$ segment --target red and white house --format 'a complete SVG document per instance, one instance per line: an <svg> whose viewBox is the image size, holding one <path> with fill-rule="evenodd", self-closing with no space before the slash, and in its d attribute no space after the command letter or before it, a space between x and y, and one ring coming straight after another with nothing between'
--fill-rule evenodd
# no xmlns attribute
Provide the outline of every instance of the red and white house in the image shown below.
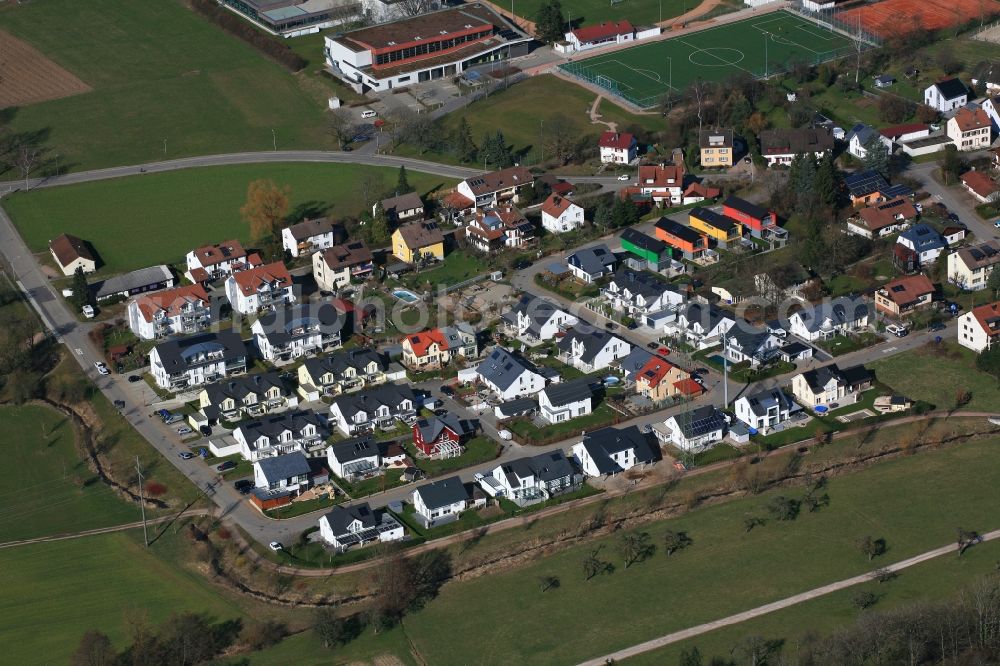
<svg viewBox="0 0 1000 666"><path fill-rule="evenodd" d="M997 200L1000 196L1000 188L985 172L972 170L965 173L961 176L961 181L964 187L981 203L986 203Z"/></svg>
<svg viewBox="0 0 1000 666"><path fill-rule="evenodd" d="M413 442L415 447L421 455L432 458L449 458L461 455L464 442L475 433L477 425L475 421L460 419L450 413L440 417L436 416L416 421L412 426Z"/></svg>
<svg viewBox="0 0 1000 666"><path fill-rule="evenodd" d="M653 204L661 207L679 205L682 201L685 176L685 168L681 165L658 165L640 166L638 172L638 181L637 185L641 194L649 196Z"/></svg>
<svg viewBox="0 0 1000 666"><path fill-rule="evenodd" d="M636 40L636 29L629 21L623 20L616 22L603 22L597 25L582 27L565 33L565 40L570 51L582 51L612 44L621 44Z"/></svg>
<svg viewBox="0 0 1000 666"><path fill-rule="evenodd" d="M886 139L894 143L904 142L927 137L930 133L930 129L929 125L920 123L910 123L884 128L879 130L879 134Z"/></svg>
<svg viewBox="0 0 1000 666"><path fill-rule="evenodd" d="M571 231L583 227L585 222L583 208L576 204L566 197L552 193L541 206L541 219L543 228L552 233L562 233Z"/></svg>
<svg viewBox="0 0 1000 666"><path fill-rule="evenodd" d="M601 162L605 163L628 164L635 160L637 155L637 139L630 133L607 131L600 136L599 145Z"/></svg>

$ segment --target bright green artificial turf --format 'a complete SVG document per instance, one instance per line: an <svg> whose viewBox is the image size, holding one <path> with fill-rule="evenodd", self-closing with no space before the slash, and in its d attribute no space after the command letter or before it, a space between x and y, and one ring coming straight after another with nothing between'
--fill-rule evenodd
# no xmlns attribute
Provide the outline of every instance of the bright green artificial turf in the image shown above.
<svg viewBox="0 0 1000 666"><path fill-rule="evenodd" d="M135 534L113 534L0 550L0 632L0 645L4 646L3 662L14 664L43 663L67 663L82 634L89 629L99 629L108 634L118 650L127 644L129 619L145 614L154 627L174 612L189 611L206 613L221 621L240 616L240 610L205 585L197 574L185 572L166 562L169 557L180 556L171 540L184 538L172 535L153 545L153 553L143 549L140 530Z"/></svg>
<svg viewBox="0 0 1000 666"><path fill-rule="evenodd" d="M105 263L103 273L115 273L162 263L182 262L187 252L200 245L236 238L247 240L250 232L239 211L245 201L249 182L262 177L291 188L291 213L313 210L313 215L356 216L365 208L358 193L360 180L367 174L381 174L387 191L396 181L397 170L390 168L332 164L294 164L250 165L199 168L60 187L17 194L6 200L6 208L32 251L46 251L49 239L66 232L89 240ZM409 183L422 194L440 185L452 185L449 179L408 171Z"/></svg>
<svg viewBox="0 0 1000 666"><path fill-rule="evenodd" d="M666 529L687 531L695 542L689 549L668 558L659 550L652 559L625 570L615 536L555 554L524 568L445 587L438 598L406 621L407 633L428 663L445 664L481 663L486 654L492 663L575 663L679 629L716 619L868 570L952 542L957 526L985 531L999 527L995 510L996 488L1000 480L1000 441L991 439L883 463L864 472L831 480L824 491L830 494L830 505L816 513L805 512L794 522L773 522L746 534L741 522L748 513L760 514L774 492L746 500L697 509L678 519L644 526L658 546ZM581 563L588 552L602 545L601 555L618 567L614 574L585 581ZM885 538L889 549L886 555L872 564L857 550L855 539L867 535ZM541 575L558 575L562 586L542 594L537 581ZM801 498L802 488L781 489L779 493ZM608 609L614 609L615 622L608 622ZM567 627L586 627L568 635Z"/></svg>
<svg viewBox="0 0 1000 666"><path fill-rule="evenodd" d="M0 542L65 533L138 521L140 517L139 509L116 496L79 458L75 449L72 423L56 411L40 406L0 407L0 421L3 425L4 436L0 442L0 450L9 470L16 471L16 483L8 484L0 493L3 502L0 511Z"/></svg>
<svg viewBox="0 0 1000 666"><path fill-rule="evenodd" d="M0 14L0 28L27 42L94 88L91 92L16 109L11 125L14 130L45 133L50 155L59 154L61 167L77 170L125 164L133 164L197 154L273 149L272 128L276 131L278 148L330 148L332 144L324 129L325 96L304 91L306 74L293 75L243 42L216 27L187 8L180 0L82 2L78 0L48 0L44 2L6 3Z"/></svg>

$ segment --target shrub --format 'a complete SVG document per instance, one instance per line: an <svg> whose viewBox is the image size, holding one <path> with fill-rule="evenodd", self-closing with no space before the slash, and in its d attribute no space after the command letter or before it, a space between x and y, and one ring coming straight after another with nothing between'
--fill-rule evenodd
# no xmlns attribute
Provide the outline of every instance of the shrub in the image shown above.
<svg viewBox="0 0 1000 666"><path fill-rule="evenodd" d="M159 497L166 493L167 487L161 483L153 481L146 484L144 488L145 494L150 497Z"/></svg>

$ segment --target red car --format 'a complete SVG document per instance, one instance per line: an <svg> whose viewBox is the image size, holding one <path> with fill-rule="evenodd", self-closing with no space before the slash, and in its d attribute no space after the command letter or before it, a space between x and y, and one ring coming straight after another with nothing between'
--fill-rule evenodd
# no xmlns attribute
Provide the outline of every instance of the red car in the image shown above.
<svg viewBox="0 0 1000 666"><path fill-rule="evenodd" d="M661 347L657 350L659 354L664 355L668 355L670 354L670 350L666 347Z"/></svg>

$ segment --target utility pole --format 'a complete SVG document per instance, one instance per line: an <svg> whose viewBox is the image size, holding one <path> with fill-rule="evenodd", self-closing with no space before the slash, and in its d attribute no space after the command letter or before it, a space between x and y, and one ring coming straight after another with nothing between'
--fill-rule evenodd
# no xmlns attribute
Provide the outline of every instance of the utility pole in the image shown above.
<svg viewBox="0 0 1000 666"><path fill-rule="evenodd" d="M149 544L147 528L144 505L143 488L143 480L138 454L136 457L136 467L139 483L140 506L143 525L144 539L145 547L148 548Z"/></svg>
<svg viewBox="0 0 1000 666"><path fill-rule="evenodd" d="M764 41L765 60L764 65L765 70L764 73L764 78L766 79L768 75L768 50L767 37L768 33L763 33Z"/></svg>
<svg viewBox="0 0 1000 666"><path fill-rule="evenodd" d="M167 152L167 140L165 137L163 140L163 150L165 156Z"/></svg>
<svg viewBox="0 0 1000 666"><path fill-rule="evenodd" d="M272 132L273 150L276 151L276 134L275 129L272 128Z"/></svg>

